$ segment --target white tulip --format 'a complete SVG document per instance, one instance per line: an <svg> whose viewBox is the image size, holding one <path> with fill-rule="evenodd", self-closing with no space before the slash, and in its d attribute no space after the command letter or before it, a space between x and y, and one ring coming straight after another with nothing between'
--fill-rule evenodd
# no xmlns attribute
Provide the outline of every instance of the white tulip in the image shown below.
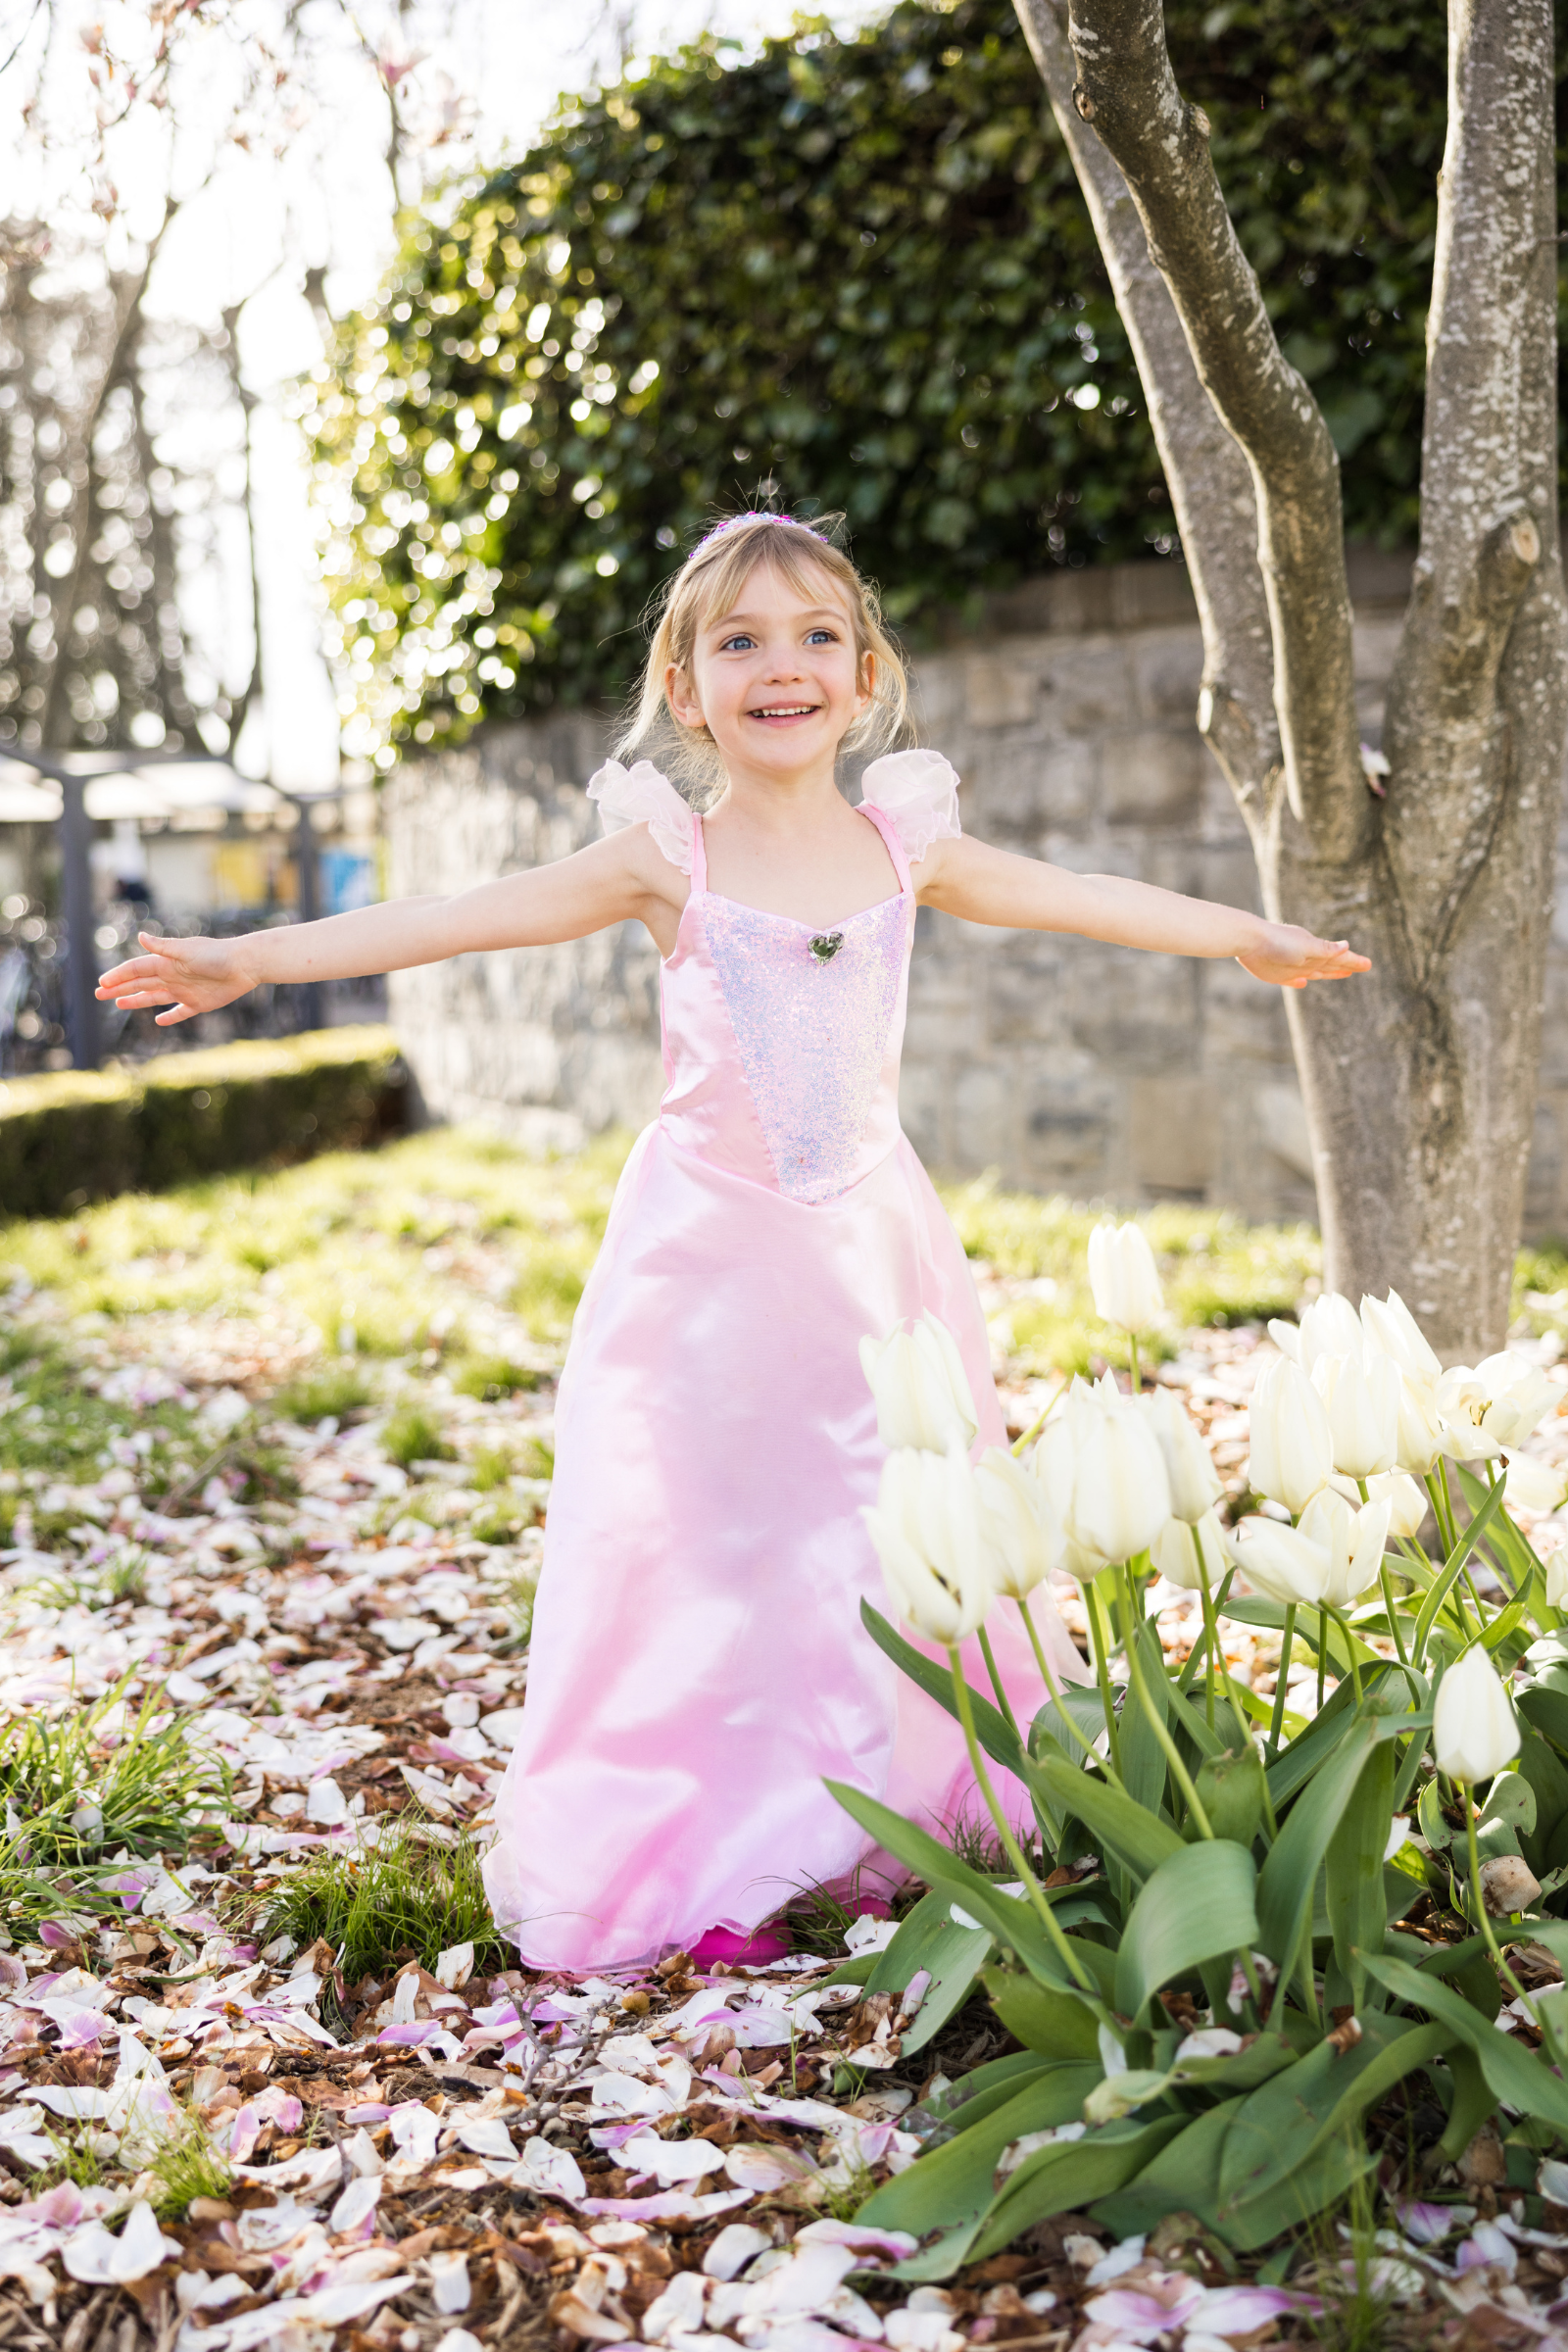
<svg viewBox="0 0 1568 2352"><path fill-rule="evenodd" d="M1162 1450L1150 1423L1129 1399L1118 1398L1114 1407L1102 1401L1095 1421L1087 1428L1079 1453L1073 1493L1072 1532L1089 1550L1114 1562L1126 1561L1150 1546L1172 1514L1170 1486Z"/></svg>
<svg viewBox="0 0 1568 2352"><path fill-rule="evenodd" d="M1485 1358L1476 1370L1489 1399L1483 1422L1484 1429L1505 1446L1517 1445L1538 1427L1543 1419L1564 1401L1564 1390L1542 1371L1511 1351L1507 1351Z"/></svg>
<svg viewBox="0 0 1568 2352"><path fill-rule="evenodd" d="M1047 1427L1034 1454L1033 1472L1044 1493L1048 1519L1062 1530L1063 1548L1057 1564L1080 1583L1086 1583L1111 1563L1081 1541L1072 1515L1081 1444L1096 1410L1092 1390L1076 1379L1065 1405Z"/></svg>
<svg viewBox="0 0 1568 2352"><path fill-rule="evenodd" d="M1318 1355L1310 1376L1328 1415L1335 1469L1346 1477L1360 1480L1389 1470L1396 1463L1401 1382L1396 1368L1387 1357L1363 1352L1358 1343L1354 1355Z"/></svg>
<svg viewBox="0 0 1568 2352"><path fill-rule="evenodd" d="M1368 1346L1389 1356L1411 1379L1430 1388L1442 1376L1442 1363L1397 1293L1391 1290L1383 1302L1364 1295L1360 1305L1360 1322Z"/></svg>
<svg viewBox="0 0 1568 2352"><path fill-rule="evenodd" d="M1060 1523L1054 1518L1045 1488L1004 1447L987 1448L974 1472L978 1491L985 1568L992 1591L1000 1597L1026 1598L1060 1560L1065 1544Z"/></svg>
<svg viewBox="0 0 1568 2352"><path fill-rule="evenodd" d="M1469 1783L1492 1778L1520 1751L1521 1737L1510 1700L1488 1653L1479 1643L1472 1645L1445 1675L1439 1689L1434 1710L1433 1744L1437 1768L1453 1780Z"/></svg>
<svg viewBox="0 0 1568 2352"><path fill-rule="evenodd" d="M1228 1540L1228 1551L1250 1588L1282 1605L1317 1605L1323 1596L1333 1564L1323 1547L1296 1529L1260 1515L1248 1517Z"/></svg>
<svg viewBox="0 0 1568 2352"><path fill-rule="evenodd" d="M1321 1598L1328 1606L1345 1608L1377 1581L1391 1525L1392 1505L1388 1499L1373 1501L1356 1511L1329 1487L1313 1498L1301 1516L1298 1533L1323 1549L1329 1564Z"/></svg>
<svg viewBox="0 0 1568 2352"><path fill-rule="evenodd" d="M1517 1506L1538 1517L1554 1511L1560 1506L1568 1490L1568 1476L1559 1468L1531 1455L1511 1450L1506 1457L1506 1499L1510 1508Z"/></svg>
<svg viewBox="0 0 1568 2352"><path fill-rule="evenodd" d="M1165 1462L1174 1518L1194 1525L1209 1513L1223 1491L1205 1442L1180 1399L1167 1388L1156 1388L1140 1398L1141 1407L1153 1431Z"/></svg>
<svg viewBox="0 0 1568 2352"><path fill-rule="evenodd" d="M859 1342L860 1363L876 1403L880 1441L891 1450L913 1448L944 1453L956 1439L967 1448L978 1429L978 1416L957 1346L949 1328L930 1313L922 1314L907 1334L900 1324L881 1342L868 1335Z"/></svg>
<svg viewBox="0 0 1568 2352"><path fill-rule="evenodd" d="M1152 1567L1168 1584L1186 1591L1202 1590L1195 1550L1195 1539L1200 1545L1211 1592L1222 1582L1227 1566L1225 1536L1216 1514L1211 1510L1194 1524L1188 1524L1179 1517L1170 1519L1151 1549Z"/></svg>
<svg viewBox="0 0 1568 2352"><path fill-rule="evenodd" d="M895 1611L905 1623L930 1640L950 1645L969 1636L982 1621L992 1593L985 1573L978 1485L960 1443L944 1455L920 1448L892 1451L882 1470L877 1507L863 1512Z"/></svg>
<svg viewBox="0 0 1568 2352"><path fill-rule="evenodd" d="M1568 1609L1568 1548L1559 1548L1548 1555L1545 1562L1545 1593L1547 1605L1556 1610Z"/></svg>
<svg viewBox="0 0 1568 2352"><path fill-rule="evenodd" d="M1306 1308L1296 1326L1278 1319L1269 1321L1269 1334L1284 1354L1309 1374L1320 1357L1327 1355L1360 1354L1363 1347L1362 1329L1348 1300L1337 1293L1326 1293Z"/></svg>
<svg viewBox="0 0 1568 2352"><path fill-rule="evenodd" d="M1250 1409L1250 1483L1253 1489L1298 1514L1329 1479L1334 1467L1330 1426L1322 1399L1298 1365L1283 1359L1267 1366L1254 1387Z"/></svg>
<svg viewBox="0 0 1568 2352"><path fill-rule="evenodd" d="M1130 1332L1145 1330L1160 1318L1165 1304L1151 1246L1141 1227L1131 1223L1116 1226L1106 1221L1093 1230L1088 1245L1088 1266L1096 1309L1102 1319Z"/></svg>
<svg viewBox="0 0 1568 2352"><path fill-rule="evenodd" d="M1399 1469L1418 1479L1428 1476L1444 1451L1446 1434L1433 1386L1400 1368L1396 1461Z"/></svg>
<svg viewBox="0 0 1568 2352"><path fill-rule="evenodd" d="M1368 1479L1368 1500L1374 1503L1386 1501L1390 1504L1390 1535L1396 1539L1414 1539L1418 1534L1428 1510L1428 1496L1414 1478L1400 1471L1393 1471Z"/></svg>

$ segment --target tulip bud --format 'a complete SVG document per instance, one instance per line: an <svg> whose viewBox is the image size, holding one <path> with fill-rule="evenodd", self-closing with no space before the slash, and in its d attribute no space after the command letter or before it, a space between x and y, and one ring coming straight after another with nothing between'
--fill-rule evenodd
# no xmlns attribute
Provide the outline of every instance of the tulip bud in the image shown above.
<svg viewBox="0 0 1568 2352"><path fill-rule="evenodd" d="M1415 1479L1399 1471L1393 1471L1368 1479L1368 1501L1374 1503L1386 1501L1390 1504L1390 1535L1396 1539L1414 1539L1418 1534L1428 1510L1428 1497Z"/></svg>
<svg viewBox="0 0 1568 2352"><path fill-rule="evenodd" d="M1397 1467L1416 1479L1427 1477L1444 1451L1446 1433L1432 1386L1400 1368L1399 1373L1400 1389L1396 1447Z"/></svg>
<svg viewBox="0 0 1568 2352"><path fill-rule="evenodd" d="M1104 1320L1132 1333L1145 1330L1160 1318L1165 1304L1151 1246L1141 1228L1131 1222L1117 1226L1105 1221L1091 1234L1088 1247L1088 1266L1096 1310Z"/></svg>
<svg viewBox="0 0 1568 2352"><path fill-rule="evenodd" d="M1081 1543L1109 1561L1127 1561L1150 1546L1172 1514L1170 1488L1161 1447L1146 1417L1126 1398L1112 1406L1101 1406L1081 1445L1073 1490L1072 1528Z"/></svg>
<svg viewBox="0 0 1568 2352"><path fill-rule="evenodd" d="M1081 1445L1094 1409L1092 1393L1082 1381L1075 1381L1066 1407L1047 1428L1034 1453L1033 1473L1044 1494L1047 1519L1062 1530L1063 1549L1057 1564L1080 1583L1086 1583L1110 1564L1107 1558L1082 1543L1072 1515Z"/></svg>
<svg viewBox="0 0 1568 2352"><path fill-rule="evenodd" d="M990 1597L983 1558L977 1479L957 1442L947 1455L914 1448L892 1451L883 1467L877 1506L863 1512L895 1612L906 1624L932 1641L951 1645L969 1636L983 1620Z"/></svg>
<svg viewBox="0 0 1568 2352"><path fill-rule="evenodd" d="M1310 1374L1328 1416L1335 1469L1350 1479L1364 1479L1391 1469L1396 1458L1400 1391L1399 1371L1385 1355L1361 1353L1359 1325L1350 1318L1357 1342L1355 1354L1318 1356Z"/></svg>
<svg viewBox="0 0 1568 2352"><path fill-rule="evenodd" d="M1312 1500L1300 1517L1298 1533L1321 1548L1328 1563L1320 1597L1327 1606L1345 1608L1377 1581L1390 1526L1392 1506L1388 1500L1373 1501L1357 1512L1330 1488L1324 1488Z"/></svg>
<svg viewBox="0 0 1568 2352"><path fill-rule="evenodd" d="M1348 1300L1337 1293L1326 1293L1305 1309L1295 1326L1280 1320L1271 1320L1267 1329L1282 1352L1309 1374L1323 1355L1361 1354L1363 1342L1360 1326Z"/></svg>
<svg viewBox="0 0 1568 2352"><path fill-rule="evenodd" d="M1157 1388L1139 1400L1163 1454L1170 1490L1172 1513L1177 1520L1195 1524L1211 1511L1223 1490L1205 1443L1180 1399L1167 1388Z"/></svg>
<svg viewBox="0 0 1568 2352"><path fill-rule="evenodd" d="M1513 1708L1489 1654L1476 1642L1446 1672L1438 1691L1434 1709L1433 1745L1437 1768L1453 1780L1469 1783L1490 1779L1520 1751L1521 1738Z"/></svg>
<svg viewBox="0 0 1568 2352"><path fill-rule="evenodd" d="M1538 1516L1544 1516L1560 1507L1568 1489L1568 1478L1560 1467L1549 1464L1536 1456L1510 1450L1506 1457L1506 1499L1509 1509L1519 1508Z"/></svg>
<svg viewBox="0 0 1568 2352"><path fill-rule="evenodd" d="M859 1342L860 1362L876 1405L879 1437L890 1451L907 1447L943 1453L956 1440L966 1449L977 1432L978 1419L969 1384L956 1341L947 1326L928 1312L917 1319L907 1335L900 1324L881 1342L868 1335Z"/></svg>
<svg viewBox="0 0 1568 2352"><path fill-rule="evenodd" d="M1484 1359L1476 1369L1489 1400L1482 1427L1504 1446L1517 1445L1534 1430L1544 1417L1564 1401L1564 1390L1543 1372L1510 1350Z"/></svg>
<svg viewBox="0 0 1568 2352"><path fill-rule="evenodd" d="M1249 1517L1228 1541L1230 1554L1250 1589L1283 1605L1319 1605L1328 1583L1332 1564L1324 1548L1297 1529L1260 1515Z"/></svg>
<svg viewBox="0 0 1568 2352"><path fill-rule="evenodd" d="M1300 1368L1288 1360L1268 1364L1254 1386L1250 1409L1250 1482L1253 1489L1298 1515L1328 1479L1334 1467L1330 1425L1321 1397Z"/></svg>
<svg viewBox="0 0 1568 2352"><path fill-rule="evenodd" d="M1383 1302L1363 1295L1360 1310L1361 1325L1368 1345L1389 1356L1413 1382L1430 1388L1441 1376L1443 1365L1396 1292L1391 1290Z"/></svg>
<svg viewBox="0 0 1568 2352"><path fill-rule="evenodd" d="M1568 1609L1568 1548L1559 1548L1548 1555L1545 1562L1545 1594L1547 1605L1555 1610Z"/></svg>
<svg viewBox="0 0 1568 2352"><path fill-rule="evenodd" d="M978 1491L985 1570L994 1594L1023 1600L1044 1579L1062 1554L1064 1541L1059 1525L1053 1521L1045 1489L1004 1447L987 1448L974 1472Z"/></svg>
<svg viewBox="0 0 1568 2352"><path fill-rule="evenodd" d="M1150 1550L1152 1569L1170 1585L1186 1591L1201 1591L1194 1540L1200 1544L1211 1592L1222 1580L1227 1566L1224 1531L1212 1509L1192 1525L1173 1515Z"/></svg>

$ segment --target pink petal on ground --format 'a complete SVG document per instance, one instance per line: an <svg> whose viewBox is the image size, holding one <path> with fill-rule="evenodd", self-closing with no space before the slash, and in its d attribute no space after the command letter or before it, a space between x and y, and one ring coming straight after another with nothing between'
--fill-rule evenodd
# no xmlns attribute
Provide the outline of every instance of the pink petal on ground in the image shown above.
<svg viewBox="0 0 1568 2352"><path fill-rule="evenodd" d="M437 2020L429 2020L404 2025L393 2025L382 2030L377 2037L379 2045L408 2046L419 2046L433 2039L442 2030Z"/></svg>
<svg viewBox="0 0 1568 2352"><path fill-rule="evenodd" d="M74 2012L60 2028L58 2047L63 2052L75 2051L89 2047L116 2033L118 2029L102 2012L89 2010L79 2010Z"/></svg>
<svg viewBox="0 0 1568 2352"><path fill-rule="evenodd" d="M796 2242L821 2242L850 2246L858 2251L874 2250L898 2259L906 2258L915 2251L918 2240L905 2232L865 2227L831 2219L822 2219L808 2224L797 2232Z"/></svg>
<svg viewBox="0 0 1568 2352"><path fill-rule="evenodd" d="M1133 2342L1148 2343L1194 2317L1206 2292L1194 2280L1172 2275L1156 2291L1130 2287L1112 2287L1084 2306L1085 2315L1102 2328L1112 2328Z"/></svg>
<svg viewBox="0 0 1568 2352"><path fill-rule="evenodd" d="M1424 2246L1439 2243L1456 2226L1459 2218L1453 2208L1412 2199L1395 2202L1395 2210L1400 2225L1406 2235L1413 2243ZM1474 2209L1469 2209L1465 2218L1472 2218Z"/></svg>
<svg viewBox="0 0 1568 2352"><path fill-rule="evenodd" d="M1229 2339L1246 2336L1292 2312L1317 2313L1322 2308L1316 2298L1279 2288L1250 2285L1240 2285L1204 2291L1199 2307L1187 2315L1189 2325L1214 2335Z"/></svg>
<svg viewBox="0 0 1568 2352"><path fill-rule="evenodd" d="M40 1942L49 1949L60 1949L74 1944L77 1938L65 1924L52 1920L44 1920L39 1924L38 1933Z"/></svg>

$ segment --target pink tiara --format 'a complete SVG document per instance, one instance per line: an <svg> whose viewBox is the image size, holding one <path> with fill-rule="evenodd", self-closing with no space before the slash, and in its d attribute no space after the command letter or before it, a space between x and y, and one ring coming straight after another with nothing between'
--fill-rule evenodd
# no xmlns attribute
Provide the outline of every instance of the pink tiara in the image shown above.
<svg viewBox="0 0 1568 2352"><path fill-rule="evenodd" d="M741 525L753 523L792 526L806 531L814 536L823 537L809 523L791 514L760 511L749 511L720 519L691 550L686 561L692 560L724 534Z"/></svg>

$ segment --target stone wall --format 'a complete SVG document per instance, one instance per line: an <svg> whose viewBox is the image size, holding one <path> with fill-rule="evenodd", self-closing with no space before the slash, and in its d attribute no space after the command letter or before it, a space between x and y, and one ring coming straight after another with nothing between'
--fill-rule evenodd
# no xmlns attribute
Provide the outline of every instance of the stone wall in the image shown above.
<svg viewBox="0 0 1568 2352"><path fill-rule="evenodd" d="M1069 938L985 929L923 909L918 918L904 1066L903 1121L928 1165L951 1173L996 1169L1004 1183L1131 1204L1164 1200L1232 1204L1255 1219L1315 1215L1306 1130L1279 997L1234 965L1147 955ZM1055 573L990 602L982 628L914 663L922 739L944 749L961 774L964 828L986 840L1082 871L1114 872L1247 907L1259 903L1249 844L1226 785L1192 723L1202 655L1189 585L1178 566L1152 564ZM433 1116L485 1119L533 1147L568 1147L611 1124L642 1125L661 1096L657 952L635 924L573 945L463 959L393 977L390 1012ZM581 786L604 755L604 720L578 715L483 729L460 751L407 762L386 787L392 892L454 890L505 869L556 859L596 833ZM1546 1051L1528 1213L1533 1231L1568 1230L1568 901L1548 980ZM1358 553L1351 564L1361 731L1374 742L1408 582L1408 561Z"/></svg>

